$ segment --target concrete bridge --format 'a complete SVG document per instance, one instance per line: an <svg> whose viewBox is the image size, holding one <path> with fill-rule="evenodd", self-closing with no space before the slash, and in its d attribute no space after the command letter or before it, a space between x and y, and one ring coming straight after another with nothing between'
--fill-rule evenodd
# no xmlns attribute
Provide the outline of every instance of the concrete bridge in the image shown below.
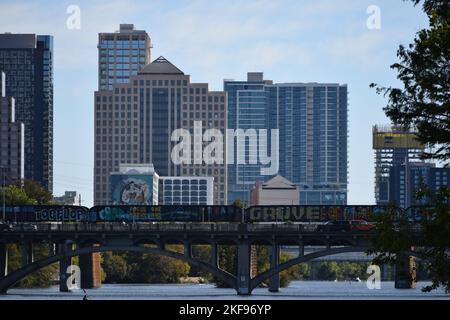
<svg viewBox="0 0 450 320"><path fill-rule="evenodd" d="M72 257L80 256L81 288L95 288L93 265L94 253L113 251L129 251L158 254L184 261L207 271L237 291L238 295L248 295L265 280L270 279L270 291L279 291L279 273L294 265L322 257L350 252L365 252L368 248L367 232L356 231L348 232L321 232L306 230L302 224L255 224L233 223L169 223L123 224L106 223L100 224L77 223L55 224L36 224L37 229L22 228L0 231L0 294L6 294L9 288L31 273L51 264L59 262L60 270L60 291L68 291L66 281L68 277L66 270L71 263ZM271 247L271 262L270 269L252 277L251 266L251 247L255 245L267 245ZM220 269L218 258L218 245L232 245L237 247L237 275L232 274ZM7 243L18 243L22 249L22 267L10 273L7 272L8 256ZM192 255L192 246L198 244L211 246L211 261L202 261ZM280 246L297 246L298 256L284 263L279 262ZM49 255L35 262L33 255L33 243L49 243ZM183 253L171 251L166 246L173 244L183 245ZM305 254L305 247L320 246L325 249Z"/></svg>

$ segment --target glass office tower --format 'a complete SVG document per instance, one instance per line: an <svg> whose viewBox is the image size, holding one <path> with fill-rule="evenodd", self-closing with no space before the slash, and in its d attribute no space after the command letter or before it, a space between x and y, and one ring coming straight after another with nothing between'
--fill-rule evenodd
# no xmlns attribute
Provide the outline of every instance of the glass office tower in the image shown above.
<svg viewBox="0 0 450 320"><path fill-rule="evenodd" d="M276 84L263 80L262 73L249 73L247 81L224 81L224 87L228 94L228 129L279 129L279 169L278 174L295 183L300 188L300 204L310 205L329 204L347 204L347 86L336 84L302 83ZM228 165L228 204L239 198L248 202L250 189L257 181L268 181L273 176L262 176L260 171L261 165L237 164L236 158L234 164Z"/></svg>
<svg viewBox="0 0 450 320"><path fill-rule="evenodd" d="M148 34L143 30L136 30L133 24L120 24L120 30L114 33L100 33L98 46L99 62L99 90L111 90L114 83L128 83L131 76L135 76L143 67L151 62L151 40Z"/></svg>
<svg viewBox="0 0 450 320"><path fill-rule="evenodd" d="M25 179L30 179L39 183L52 193L53 185L53 37L46 35L0 33L0 69L6 74L6 95L15 97L15 113L16 121L24 123L25 135Z"/></svg>

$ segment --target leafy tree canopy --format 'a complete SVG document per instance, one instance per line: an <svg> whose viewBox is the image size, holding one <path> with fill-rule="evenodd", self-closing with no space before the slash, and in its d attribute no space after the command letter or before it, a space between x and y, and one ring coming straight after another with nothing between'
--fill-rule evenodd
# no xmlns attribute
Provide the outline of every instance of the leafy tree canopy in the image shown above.
<svg viewBox="0 0 450 320"><path fill-rule="evenodd" d="M415 6L421 4L429 19L429 28L421 30L417 33L413 43L406 47L401 45L398 50L397 55L400 61L391 65L392 69L396 70L398 79L403 83L403 88L383 87L372 83L370 87L375 87L378 93L388 97L388 103L384 110L393 123L408 128L416 128L418 140L430 147L430 151L423 153L424 159L435 159L445 161L450 159L450 21L450 0L404 0L412 1Z"/></svg>

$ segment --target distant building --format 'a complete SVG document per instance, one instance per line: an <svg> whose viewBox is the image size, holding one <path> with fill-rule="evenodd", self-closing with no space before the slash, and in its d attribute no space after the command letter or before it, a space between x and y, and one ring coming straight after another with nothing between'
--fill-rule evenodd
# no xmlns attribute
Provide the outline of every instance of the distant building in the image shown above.
<svg viewBox="0 0 450 320"><path fill-rule="evenodd" d="M373 126L373 148L375 151L375 199L377 205L387 205L390 200L390 169L394 166L403 165L409 162L420 162L420 156L424 150L424 145L417 141L415 132L398 126Z"/></svg>
<svg viewBox="0 0 450 320"><path fill-rule="evenodd" d="M53 53L53 37L48 35L2 33L0 37L0 70L6 73L6 95L15 98L15 120L24 123L25 133L25 162L24 173L25 179L30 179L36 181L52 193L53 189Z"/></svg>
<svg viewBox="0 0 450 320"><path fill-rule="evenodd" d="M224 89L228 94L228 128L232 129L279 130L279 167L278 174L293 182L299 187L300 197L300 204L310 205L325 204L339 204L343 205L347 203L348 166L347 159L347 139L348 135L347 118L348 107L347 94L347 86L335 83L275 83L264 79L261 72L248 73L247 81L224 80ZM258 181L263 181L271 177L261 174L261 168L268 166L259 164L248 164L248 157L245 159L247 164L239 164L237 160L237 151L235 154L234 164L228 165L228 204L239 198L248 203L251 187ZM245 149L258 149L254 142L249 142ZM268 136L269 152L271 140Z"/></svg>
<svg viewBox="0 0 450 320"><path fill-rule="evenodd" d="M155 171L152 164L120 164L118 172L112 172L110 180L111 182L111 199L110 203L114 205L158 205L158 184L159 176Z"/></svg>
<svg viewBox="0 0 450 320"><path fill-rule="evenodd" d="M251 191L250 205L299 205L300 201L299 192L299 187L282 176L278 175L266 182L257 182Z"/></svg>
<svg viewBox="0 0 450 320"><path fill-rule="evenodd" d="M133 24L120 24L119 32L99 33L98 50L98 59L99 63L98 68L98 86L99 90L112 90L114 84L119 83L128 83L131 76L135 76L143 67L151 62L151 50L152 46L150 36L143 30L136 30Z"/></svg>
<svg viewBox="0 0 450 320"><path fill-rule="evenodd" d="M408 165L395 165L390 168L389 183L389 202L395 202L399 207L406 208L416 205L424 204L428 203L426 197L419 202L415 197L422 181L432 192L438 191L442 186L450 187L450 168L436 168L434 164L418 162L420 163L408 163Z"/></svg>
<svg viewBox="0 0 450 320"><path fill-rule="evenodd" d="M5 91L5 73L0 71L0 152L1 184L5 179L4 183L9 184L24 179L25 146L24 135L24 122L16 121L15 112L15 100L12 96L7 96Z"/></svg>
<svg viewBox="0 0 450 320"><path fill-rule="evenodd" d="M209 91L207 83L190 83L190 76L185 74L162 56L140 70L137 75L131 77L129 83L115 83L112 90L100 90L95 93L94 205L109 204L111 199L109 189L110 183L110 173L117 171L120 163L153 163L156 172L161 176L183 176L214 177L214 204L225 204L227 188L226 177L226 165L217 163L209 164L201 163L196 165L192 156L191 163L175 164L172 160L172 150L180 141L171 141L171 135L177 129L185 129L194 137L195 122L200 123L203 130L199 138L206 129L216 129L224 133L226 129L226 93L222 91L217 92ZM191 141L191 146L207 146L207 142L196 143L195 136Z"/></svg>
<svg viewBox="0 0 450 320"><path fill-rule="evenodd" d="M77 197L78 197L77 192L78 191L65 191L64 195L59 197L54 197L54 201L59 204L62 205L78 205L79 203Z"/></svg>
<svg viewBox="0 0 450 320"><path fill-rule="evenodd" d="M182 177L160 177L160 204L165 205L214 205L214 200L213 193L214 177Z"/></svg>

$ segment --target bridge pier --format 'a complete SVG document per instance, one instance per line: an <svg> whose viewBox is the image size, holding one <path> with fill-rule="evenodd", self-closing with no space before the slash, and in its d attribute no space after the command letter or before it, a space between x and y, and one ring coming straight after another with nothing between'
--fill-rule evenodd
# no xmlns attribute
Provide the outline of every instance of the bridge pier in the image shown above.
<svg viewBox="0 0 450 320"><path fill-rule="evenodd" d="M23 267L34 262L34 256L33 247L33 243L31 242L25 242L21 244L22 265L22 267Z"/></svg>
<svg viewBox="0 0 450 320"><path fill-rule="evenodd" d="M7 244L5 243L0 243L0 278L2 278L6 276L8 271L8 251Z"/></svg>
<svg viewBox="0 0 450 320"><path fill-rule="evenodd" d="M273 243L272 246L271 251L270 268L276 268L279 264L280 247L275 243ZM281 274L277 273L271 277L269 281L269 292L279 292L280 286L280 275Z"/></svg>
<svg viewBox="0 0 450 320"><path fill-rule="evenodd" d="M399 254L396 260L395 269L395 289L407 289L416 288L416 262L415 257L403 254Z"/></svg>
<svg viewBox="0 0 450 320"><path fill-rule="evenodd" d="M383 264L381 267L381 273L382 273L381 277L382 281L387 281L391 280L389 278L389 266L387 264Z"/></svg>
<svg viewBox="0 0 450 320"><path fill-rule="evenodd" d="M70 291L68 286L67 285L68 274L66 273L67 269L72 263L72 258L66 256L67 252L72 250L72 243L68 242L65 242L61 244L58 244L58 253L62 253L64 255L63 256L59 262L59 291L62 292L68 292Z"/></svg>
<svg viewBox="0 0 450 320"><path fill-rule="evenodd" d="M190 242L189 241L185 241L184 244L184 255L189 258L193 257L192 256L192 246Z"/></svg>
<svg viewBox="0 0 450 320"><path fill-rule="evenodd" d="M87 254L79 255L79 265L81 272L81 289L90 289L97 288L101 287L101 270L100 259L101 261L100 253L91 253ZM84 248L97 246L94 244L84 244L79 247Z"/></svg>
<svg viewBox="0 0 450 320"><path fill-rule="evenodd" d="M52 242L48 242L48 256L51 256L55 255L56 251L55 248L55 244Z"/></svg>
<svg viewBox="0 0 450 320"><path fill-rule="evenodd" d="M237 264L238 268L237 273L237 289L238 295L251 295L250 288L250 279L251 281L250 272L250 246L248 242L242 242L238 244Z"/></svg>
<svg viewBox="0 0 450 320"><path fill-rule="evenodd" d="M299 257L303 257L304 256L305 248L303 243L300 243L299 246Z"/></svg>
<svg viewBox="0 0 450 320"><path fill-rule="evenodd" d="M215 242L211 244L211 262L214 267L219 267L219 261L218 248L218 244Z"/></svg>

